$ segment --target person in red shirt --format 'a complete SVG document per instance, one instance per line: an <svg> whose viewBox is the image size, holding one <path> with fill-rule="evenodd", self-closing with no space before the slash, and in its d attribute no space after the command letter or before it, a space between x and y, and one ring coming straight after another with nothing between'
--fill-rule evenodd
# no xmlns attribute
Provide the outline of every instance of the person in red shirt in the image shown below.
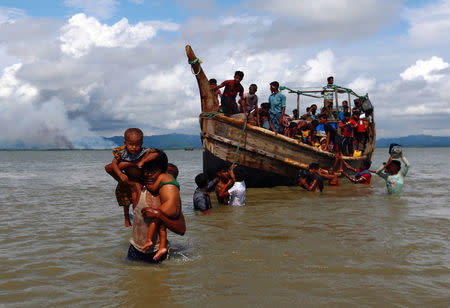
<svg viewBox="0 0 450 308"><path fill-rule="evenodd" d="M342 171L342 174L351 181L356 184L358 183L370 185L371 179L371 172L374 172L370 170L369 169L371 165L371 161L369 160L365 160L361 162L360 167L359 169L354 168L349 165L345 160L341 160L347 168L355 172L356 173L354 178L349 176L345 171Z"/></svg>
<svg viewBox="0 0 450 308"><path fill-rule="evenodd" d="M365 146L367 133L366 130L366 120L361 119L360 116L360 112L358 111L353 114L353 118L357 124L357 126L355 132L355 139L356 149L359 150L361 144L361 150L363 150Z"/></svg>
<svg viewBox="0 0 450 308"><path fill-rule="evenodd" d="M217 90L225 86L222 96L221 101L221 105L224 115L229 116L240 112L236 102L236 97L238 93L240 97L239 102L243 111L245 109L244 92L243 86L241 84L242 79L243 81L244 73L241 71L236 71L234 75L234 79L230 80L226 80L213 89Z"/></svg>
<svg viewBox="0 0 450 308"><path fill-rule="evenodd" d="M345 111L344 116L344 121L340 121L338 125L341 129L342 135L343 135L342 148L342 153L347 156L352 156L353 154L353 129L357 127L357 124L353 118L352 120L350 113Z"/></svg>

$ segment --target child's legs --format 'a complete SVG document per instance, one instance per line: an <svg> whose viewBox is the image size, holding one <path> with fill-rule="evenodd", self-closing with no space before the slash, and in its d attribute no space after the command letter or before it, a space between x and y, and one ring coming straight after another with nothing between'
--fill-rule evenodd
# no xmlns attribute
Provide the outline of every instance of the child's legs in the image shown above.
<svg viewBox="0 0 450 308"><path fill-rule="evenodd" d="M167 244L167 234L166 227L162 224L160 224L159 227L160 245L160 249L165 248L166 248Z"/></svg>
<svg viewBox="0 0 450 308"><path fill-rule="evenodd" d="M152 242L152 239L158 225L157 224L155 221L152 221L149 225L149 227L147 233L147 243Z"/></svg>

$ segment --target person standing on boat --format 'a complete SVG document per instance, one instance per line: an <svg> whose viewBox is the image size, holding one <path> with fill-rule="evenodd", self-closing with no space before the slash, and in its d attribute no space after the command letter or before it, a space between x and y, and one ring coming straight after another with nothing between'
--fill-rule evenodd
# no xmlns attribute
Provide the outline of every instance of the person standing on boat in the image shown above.
<svg viewBox="0 0 450 308"><path fill-rule="evenodd" d="M279 90L279 81L274 81L270 83L270 89L272 94L269 96L270 110L270 118L276 133L282 133L283 126L282 124L282 120L285 114L286 102L286 98Z"/></svg>
<svg viewBox="0 0 450 308"><path fill-rule="evenodd" d="M245 110L244 94L244 90L241 84L242 79L243 81L244 73L241 71L236 71L234 75L234 79L223 81L220 85L213 88L213 92L225 86L222 96L221 100L221 104L222 110L225 116L229 116L239 113L239 109L236 101L236 97L238 93L240 97L239 103L241 104L242 110Z"/></svg>
<svg viewBox="0 0 450 308"><path fill-rule="evenodd" d="M255 121L259 127L260 125L260 121L258 103L258 97L256 94L257 89L257 85L252 83L249 87L249 92L244 94L244 98L245 102L244 104L245 108L245 113L247 117L248 121L254 123Z"/></svg>
<svg viewBox="0 0 450 308"><path fill-rule="evenodd" d="M325 113L330 119L332 115L333 106L334 92L336 88L334 84L334 77L330 75L327 79L327 84L323 89L324 102L324 106L321 113Z"/></svg>

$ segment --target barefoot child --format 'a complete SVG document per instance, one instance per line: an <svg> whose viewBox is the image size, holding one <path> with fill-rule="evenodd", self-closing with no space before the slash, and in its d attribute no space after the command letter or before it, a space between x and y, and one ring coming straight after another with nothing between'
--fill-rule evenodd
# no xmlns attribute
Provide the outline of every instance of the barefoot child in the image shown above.
<svg viewBox="0 0 450 308"><path fill-rule="evenodd" d="M166 154L164 152L160 151L157 158L155 158L155 168L151 168L151 170L146 170L154 180L154 183L150 183L146 185L150 192L159 193L161 204L158 209L168 217L175 219L181 214L177 211L173 212L168 211L169 209L176 208L181 209L181 201L179 192L180 186L176 179L178 174L178 170L174 164L169 168ZM167 240L167 234L166 227L163 223L157 224L156 222L152 221L149 226L147 236L147 242L141 247L144 250L153 245L152 239L157 227L159 231L160 242L159 249L155 255L153 260L157 260L167 252L166 242Z"/></svg>
<svg viewBox="0 0 450 308"><path fill-rule="evenodd" d="M125 183L129 178L134 181L138 181L141 176L141 170L139 169L144 163L154 159L157 155L154 149L150 149L142 147L143 141L143 132L137 128L130 128L125 131L124 138L124 145L120 147L113 149L114 158L111 163L105 166L106 172L119 182L116 188L116 196L119 206L122 206L124 211L125 226L130 228L131 224L129 214L129 207L132 202L130 186ZM121 167L119 169L119 163Z"/></svg>

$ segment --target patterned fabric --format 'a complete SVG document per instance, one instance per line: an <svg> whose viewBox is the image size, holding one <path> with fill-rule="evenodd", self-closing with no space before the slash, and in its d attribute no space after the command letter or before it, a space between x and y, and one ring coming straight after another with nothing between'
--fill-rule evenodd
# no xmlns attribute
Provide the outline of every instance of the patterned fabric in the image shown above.
<svg viewBox="0 0 450 308"><path fill-rule="evenodd" d="M116 188L115 193L117 201L119 206L130 206L132 202L132 199L131 190L129 186L123 183L119 183Z"/></svg>
<svg viewBox="0 0 450 308"><path fill-rule="evenodd" d="M238 93L243 97L244 90L241 84L240 83L236 84L234 80L227 80L222 83L226 86L225 87L223 92L223 96L231 97L235 102L236 97Z"/></svg>
<svg viewBox="0 0 450 308"><path fill-rule="evenodd" d="M136 154L132 155L128 152L125 145L116 148L112 150L114 157L115 158L119 161L123 161L130 162L138 160L146 153L149 152L156 152L156 150L152 148L150 149L146 147L142 147L141 151Z"/></svg>

